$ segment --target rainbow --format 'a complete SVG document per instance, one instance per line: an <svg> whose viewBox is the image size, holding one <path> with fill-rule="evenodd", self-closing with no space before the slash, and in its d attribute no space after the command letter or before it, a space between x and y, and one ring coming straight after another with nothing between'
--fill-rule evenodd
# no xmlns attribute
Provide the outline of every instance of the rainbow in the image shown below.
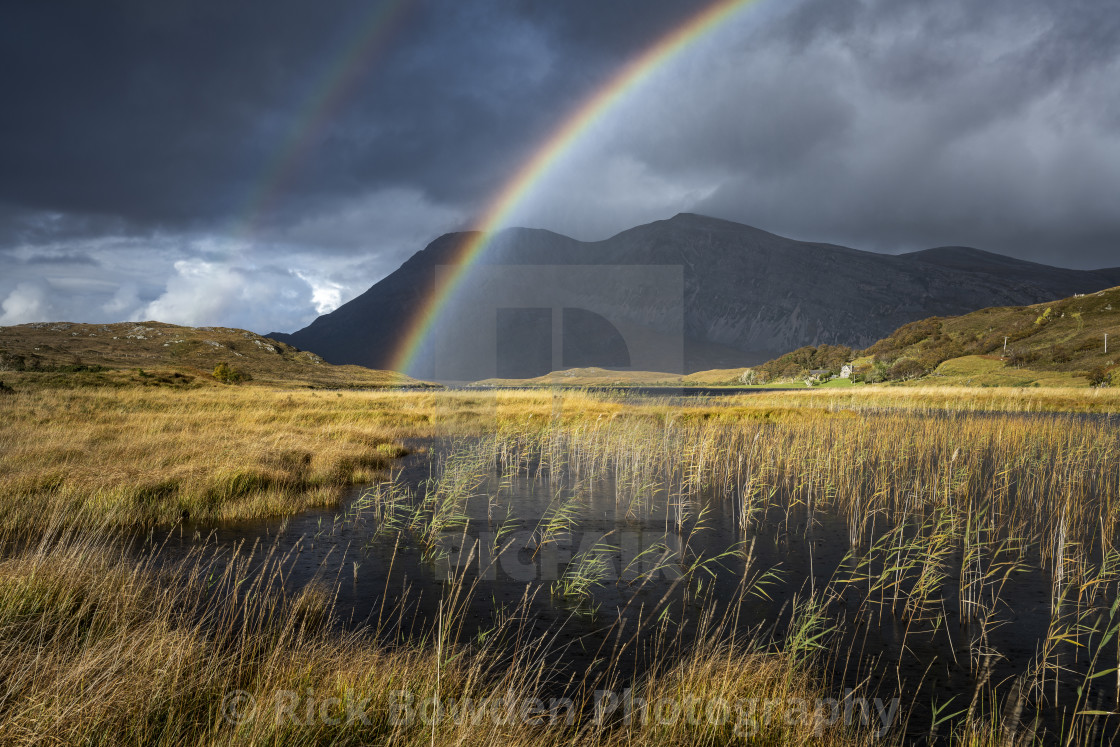
<svg viewBox="0 0 1120 747"><path fill-rule="evenodd" d="M274 155L253 185L235 224L234 234L246 238L252 235L259 220L266 216L275 201L288 186L310 154L325 128L337 115L385 42L404 16L405 8L415 0L384 0L370 3L369 10L353 28L314 88Z"/></svg>
<svg viewBox="0 0 1120 747"><path fill-rule="evenodd" d="M413 368L422 345L469 269L479 258L499 228L564 154L569 151L592 126L629 92L646 80L651 74L746 7L759 0L717 0L663 37L631 61L587 99L552 133L490 203L481 216L477 230L471 233L447 264L453 266L438 292L433 292L410 321L391 360L390 368L407 373Z"/></svg>

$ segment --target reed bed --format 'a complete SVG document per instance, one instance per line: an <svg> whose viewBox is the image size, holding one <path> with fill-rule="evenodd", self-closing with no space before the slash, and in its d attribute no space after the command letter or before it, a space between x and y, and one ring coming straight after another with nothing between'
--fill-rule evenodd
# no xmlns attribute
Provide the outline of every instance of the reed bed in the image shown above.
<svg viewBox="0 0 1120 747"><path fill-rule="evenodd" d="M540 698L554 678L552 641L529 634L523 606L498 619L487 637L463 641L457 632L471 587L463 576L449 581L435 626L417 638L385 633L405 609L390 609L369 627L348 631L339 627L332 590L340 580L327 578L301 589L288 589L282 580L296 558L278 553L275 547L219 548L202 544L185 561L161 564L158 549L136 555L129 540L108 527L97 538L67 529L35 536L11 529L0 531L0 711L0 742L7 745L56 744L302 744L499 745L778 744L855 745L871 740L871 732L813 720L760 722L745 739L742 719L713 724L605 712L592 690L575 688L563 703ZM700 643L669 662L671 627L662 630L666 661L631 687L645 701L813 700L821 692L801 657L720 635L722 623L711 618ZM620 685L609 676L599 684ZM536 708L525 717L523 703Z"/></svg>
<svg viewBox="0 0 1120 747"><path fill-rule="evenodd" d="M985 394L957 408L919 392L908 406L894 392L857 399L756 394L729 405L649 400L624 405L596 393L506 392L332 393L213 388L202 390L20 392L0 402L0 742L7 744L728 744L858 744L876 742L874 729L802 719L721 723L595 718L594 690L631 688L646 700L814 701L836 690L820 674L845 654L834 642L840 625L900 624L907 637L963 637L962 662L976 684L969 703L936 704L929 739L962 744L1029 744L1052 738L1031 715L1061 703L1070 715L1060 734L1070 745L1105 740L1101 719L1120 708L1117 515L1120 492L1120 435L1102 419L980 414L1014 404ZM164 563L157 548L138 549L135 527L289 514L313 505L335 505L346 486L389 476L394 459L423 438L465 436L437 456L430 478L413 489L387 478L353 504L340 521L372 521L398 547L418 547L429 564L447 558L447 536L470 529L470 502L485 501L487 521L498 527L495 552L539 552L573 531L584 491L609 475L619 522L663 520L666 545L655 549L682 571L662 599L682 590L701 627L686 641L658 603L642 619L655 642L643 676L631 681L616 673L623 658L637 656L620 628L595 680L562 683L573 698L571 721L456 719L392 721L395 691L444 702L484 702L498 694L523 703L558 685L558 641L529 633L530 602L500 611L485 637L460 636L467 601L480 590L465 574L447 581L436 622L417 637L400 635L389 622L409 614L405 599L366 628L347 629L335 608L339 577L296 590L283 582L294 559L267 547L225 549L202 544L185 562ZM692 536L716 520L716 505L744 538L727 552L751 568L747 538L764 530L807 535L824 517L838 517L848 528L849 555L827 582L806 592L780 635L737 629L736 614L767 581L767 568L744 574L737 597L711 605L699 590L714 558L691 556ZM987 634L1003 621L1005 586L1021 572L1045 573L1051 588L1051 626L1022 675L1011 683L992 676L999 658ZM506 533L510 480L531 475L554 486L556 497L523 548ZM242 693L260 708L290 695L338 710L359 700L367 719L228 717L229 694ZM560 580L534 591L580 607L593 607L608 546L575 556ZM1064 399L1022 400L1018 409L1057 407ZM950 619L967 624L966 631L948 630ZM653 573L626 583L653 584Z"/></svg>
<svg viewBox="0 0 1120 747"><path fill-rule="evenodd" d="M255 387L212 387L194 390L106 388L26 389L0 399L0 493L7 497L0 508L0 524L24 524L55 513L98 523L107 517L119 525L166 525L185 519L213 521L288 515L310 507L334 506L348 485L368 483L383 473L410 440L450 434L481 433L512 425L536 427L555 420L575 425L615 418L745 421L804 420L895 407L941 412L947 410L1038 410L1117 411L1118 399L1106 390L1011 393L1001 390L970 390L966 395L941 389L862 388L856 392L777 392L684 405L655 399L622 404L602 392L500 391L329 392Z"/></svg>
<svg viewBox="0 0 1120 747"><path fill-rule="evenodd" d="M993 542L1015 539L1017 548L1033 548L1056 578L1082 577L1084 563L1116 547L1116 524L1120 516L1120 432L1106 422L1073 418L995 418L963 414L918 419L904 412L856 417L794 419L778 423L744 420L733 424L683 419L620 418L503 431L499 442L489 446L503 463L527 471L552 471L585 480L608 474L616 481L618 511L628 515L642 510L663 493L682 518L709 499L727 501L743 530L778 517L808 528L819 511L841 516L849 524L852 549L867 548L876 530L940 516L939 529L958 533L962 540Z"/></svg>
<svg viewBox="0 0 1120 747"><path fill-rule="evenodd" d="M663 515L667 532L687 533L715 502L746 536L764 531L808 535L821 519L840 518L848 528L849 554L815 598L836 611L852 596L860 601L853 615L837 612L845 625L902 625L904 642L922 637L965 638L961 664L977 683L971 706L955 713L948 737L972 744L1017 744L1037 737L1038 722L1023 723L1024 702L1034 714L1062 707L1061 739L1070 744L1100 740L1101 721L1120 708L1120 617L1120 555L1116 535L1120 489L1120 433L1106 420L1072 416L1031 418L958 412L918 418L907 412L878 411L849 417L725 421L668 414L663 419L622 417L508 429L484 446L504 469L540 474L573 484L609 477L614 486L617 517L628 521ZM1007 657L990 645L989 630L1007 623L1006 587L1024 573L1040 574L1050 582L1050 629L1015 683L990 684L992 663ZM963 633L951 631L950 624L968 626ZM992 717L1008 709L1019 715Z"/></svg>

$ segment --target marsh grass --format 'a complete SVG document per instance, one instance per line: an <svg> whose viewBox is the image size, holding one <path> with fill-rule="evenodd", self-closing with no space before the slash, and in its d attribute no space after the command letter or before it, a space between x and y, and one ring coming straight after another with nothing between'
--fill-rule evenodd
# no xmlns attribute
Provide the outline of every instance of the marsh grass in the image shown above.
<svg viewBox="0 0 1120 747"><path fill-rule="evenodd" d="M0 742L7 744L665 744L786 743L851 744L872 741L871 733L804 721L761 724L749 738L724 725L593 720L594 688L630 686L646 697L815 698L828 690L817 668L836 658L837 600L858 590L855 623L901 619L906 636L950 636L947 606L968 622L965 656L977 686L970 702L939 705L930 734L961 744L1023 744L1041 738L1035 715L1045 708L1065 707L1064 742L1081 744L1101 739L1101 719L1120 706L1120 649L1116 647L1118 558L1115 534L1120 483L1120 438L1109 423L1092 419L999 417L971 413L1012 407L1012 401L986 392L957 405L919 391L904 405L898 394L815 393L798 404L778 393L728 407L653 401L625 406L596 394L574 394L558 406L550 393L325 393L228 388L192 390L20 392L0 400L0 489L6 497L0 517ZM224 549L202 545L183 563L162 562L157 548L136 553L131 527L286 514L314 505L334 505L346 486L378 478L414 438L469 435L437 459L430 478L413 491L387 478L346 508L345 521L371 520L383 537L420 546L430 563L446 556L446 535L466 531L468 502L487 500L487 520L504 529L510 519L502 504L514 474L545 479L557 497L533 540L540 546L573 531L580 494L605 474L614 479L617 514L624 521L664 520L665 543L646 550L681 571L640 624L656 632L647 674L632 682L618 674L620 661L635 656L635 633L617 628L602 652L604 673L576 687L575 720L559 728L490 721L391 724L390 692L408 689L416 698L484 699L498 692L531 699L557 685L556 640L531 634L529 599L496 613L492 629L467 641L460 633L476 583L461 575L445 583L437 624L416 639L397 633L406 605L384 609L372 629L346 630L335 609L336 577L299 589L284 588L284 570L295 560L267 547ZM736 611L775 580L770 568L744 574L740 591L717 618L701 590L721 560L696 551L713 502L729 504L745 542L727 550L751 565L747 536L763 526L804 533L824 514L840 516L849 530L849 554L842 570L794 604L783 635L740 634ZM990 681L995 652L986 633L1000 623L1006 581L1026 568L1051 579L1051 626L1025 673L1014 683ZM369 723L252 719L235 725L222 716L222 699L236 690L268 705L287 690L345 702L368 697ZM571 562L556 595L594 607L605 545ZM665 615L667 600L680 591L701 610L701 633L685 642ZM1060 394L1018 403L1022 409L1059 406ZM654 574L637 573L617 581L639 587L653 583ZM501 530L498 552L521 550ZM938 417L916 418L895 408L938 411ZM1073 703L1059 685L1077 679ZM1085 407L1113 407L1107 397Z"/></svg>
<svg viewBox="0 0 1120 747"><path fill-rule="evenodd" d="M466 393L390 392L324 392L238 387L212 387L188 390L124 388L27 389L0 399L0 493L6 497L0 508L0 525L43 524L44 517L58 515L76 521L133 526L169 525L182 520L207 522L289 515L311 507L335 506L347 487L378 480L413 439L486 430L495 422L540 419L550 413L551 399L539 394L484 397ZM616 406L588 401L589 411L611 412Z"/></svg>
<svg viewBox="0 0 1120 747"><path fill-rule="evenodd" d="M53 513L48 506L64 509L60 515L98 522L107 518L118 525L167 525L186 518L204 522L291 514L310 507L335 505L347 486L375 481L412 438L486 433L497 427L523 429L526 438L554 419L593 436L611 422L672 420L679 423L795 423L818 418L850 419L857 412L899 407L922 412L953 410L1038 410L1117 411L1120 400L1109 390L1032 392L1019 396L1000 390L947 391L868 387L853 393L779 392L684 405L654 400L623 405L600 393L565 392L559 405L549 391L459 392L322 392L240 387L214 387L186 390L129 388L44 389L31 387L0 399L0 491L9 498L0 510L0 523L22 524ZM612 456L633 463L619 474L635 517L665 484L657 478L652 454L630 449ZM602 449L582 446L577 432L536 453L537 469L547 473L550 465L594 469ZM694 474L675 473L685 492L709 471L705 460L727 444L697 444L686 462ZM757 460L750 452L773 448L767 443L738 443L747 464ZM748 481L757 477L751 470L736 470L735 476ZM741 506L748 520L756 506L748 502ZM758 490L740 490L743 495L760 496Z"/></svg>
<svg viewBox="0 0 1120 747"><path fill-rule="evenodd" d="M615 486L616 515L626 521L664 514L666 538L701 530L706 506L729 503L744 535L768 525L786 533L807 533L820 515L837 516L849 526L849 556L814 598L814 615L832 616L851 591L860 602L846 625L901 625L903 644L923 638L943 639L978 684L973 706L945 721L954 742L1015 745L1040 727L1023 719L1050 709L1062 715L1061 740L1074 745L1101 734L1102 722L1120 703L1120 650L1116 645L1115 599L1118 593L1116 530L1120 492L1120 435L1108 421L1071 416L1030 418L963 412L924 417L878 408L846 417L754 418L697 417L686 411L655 417L618 417L578 422L555 421L534 433L497 431L508 463L548 473L550 482L589 483L609 475ZM1007 586L1023 573L1043 574L1051 586L1051 628L1014 689L1005 682L985 684L994 664L1006 656L993 647L991 631L1007 624ZM786 654L797 655L797 641L816 638L792 633Z"/></svg>
<svg viewBox="0 0 1120 747"><path fill-rule="evenodd" d="M616 478L619 515L630 516L640 504L647 512L656 495L669 508L673 526L684 526L709 499L732 502L744 530L763 519L807 528L816 512L836 513L850 524L852 549L866 548L883 538L871 536L873 526L901 527L912 522L928 527L919 535L937 540L949 531L967 556L962 584L967 587L970 579L991 576L990 553L1017 560L1030 547L1060 582L1084 576L1086 562L1114 545L1120 487L1120 434L1109 423L1071 418L1001 419L965 414L916 419L902 412L848 418L807 418L779 423L617 419L593 427L558 425L546 430L535 445L520 431L515 436L521 464L538 463L544 451L560 444L575 457L565 466L574 481L608 473ZM908 552L916 560L922 548L913 545ZM652 487L635 492L634 485Z"/></svg>
<svg viewBox="0 0 1120 747"><path fill-rule="evenodd" d="M926 414L947 412L1064 413L1120 413L1120 388L1051 387L1033 388L1009 387L925 386L919 384L908 386L864 386L841 389L811 389L793 392L783 391L763 392L733 397L733 401L742 406L812 408L828 410L874 411L884 409L898 409Z"/></svg>
<svg viewBox="0 0 1120 747"><path fill-rule="evenodd" d="M499 697L529 703L554 684L552 641L529 633L523 607L496 618L490 633L465 641L456 633L472 586L462 577L449 583L435 628L417 638L378 631L399 613L389 610L372 629L345 630L338 625L330 577L295 591L284 586L284 573L295 559L267 546L234 549L200 546L183 562L163 563L157 550L138 556L108 528L98 539L68 530L38 536L8 529L0 532L0 683L0 742L7 744L416 744L540 745L723 744L736 740L728 725L597 719L591 690L576 689L562 714L572 718L542 725L461 710ZM816 697L820 688L798 657L721 635L722 623L709 618L709 633L675 657L668 639L650 675L632 685L642 698ZM766 726L763 743L857 744L859 735L841 727L807 722ZM416 704L436 698L445 710L440 720L398 719L401 690ZM239 693L256 705L229 719L228 696ZM344 718L348 705L364 718ZM327 705L305 712L303 702Z"/></svg>

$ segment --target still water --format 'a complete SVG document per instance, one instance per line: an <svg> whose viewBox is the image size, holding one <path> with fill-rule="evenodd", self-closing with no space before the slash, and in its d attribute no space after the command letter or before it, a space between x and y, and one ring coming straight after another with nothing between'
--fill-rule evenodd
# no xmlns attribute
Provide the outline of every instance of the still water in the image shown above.
<svg viewBox="0 0 1120 747"><path fill-rule="evenodd" d="M466 488L459 515L442 527L410 528L399 517L421 503L451 462L471 444L438 441L418 445L387 484L351 492L338 510L310 511L288 519L227 524L215 527L185 526L151 540L161 546L162 563L184 557L201 547L219 566L235 554L279 558L287 591L318 583L333 592L340 626L364 628L388 642L429 638L439 615L455 600L457 634L463 642L495 630L496 621L516 615L520 634L545 643L554 672L542 697L571 694L571 688L622 687L668 661L701 632L784 646L795 617L804 621L807 601L814 600L819 637L814 663L837 698L850 689L869 697L900 698L906 733L927 734L937 708L943 714L965 710L993 687L1006 693L1036 657L1054 623L1052 580L1027 553L995 568L983 592L984 615L972 615L955 582L944 583L915 609L904 604L915 579L890 583L900 552L851 547L848 519L815 510L769 511L741 529L734 501L710 499L684 507L665 491L646 490L652 498L634 503L632 486L618 484L610 472L582 478L540 466L484 474ZM1062 671L1044 684L1047 705L1025 715L1056 731L1068 716L1089 668L1088 656L1054 659ZM951 581L966 572L960 553L953 553L941 573ZM1101 651L1115 663L1119 655L1113 642ZM1095 710L1116 710L1113 701L1090 704ZM1105 599L1094 614L1098 623L1112 600ZM886 525L871 536L887 537Z"/></svg>

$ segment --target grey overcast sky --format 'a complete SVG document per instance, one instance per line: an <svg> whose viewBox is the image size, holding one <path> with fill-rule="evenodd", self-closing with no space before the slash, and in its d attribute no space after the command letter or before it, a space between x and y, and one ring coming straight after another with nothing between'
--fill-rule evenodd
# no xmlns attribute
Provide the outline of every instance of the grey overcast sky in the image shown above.
<svg viewBox="0 0 1120 747"><path fill-rule="evenodd" d="M0 0L0 325L45 320L108 321L147 319L289 332L360 293L442 232L466 228L549 133L633 57L707 5L697 0L268 0L58 0ZM528 194L510 220L590 240L686 210L735 220L788 236L892 253L956 243L1068 267L1120 266L1120 4L1109 0L758 0L665 65L603 116Z"/></svg>

